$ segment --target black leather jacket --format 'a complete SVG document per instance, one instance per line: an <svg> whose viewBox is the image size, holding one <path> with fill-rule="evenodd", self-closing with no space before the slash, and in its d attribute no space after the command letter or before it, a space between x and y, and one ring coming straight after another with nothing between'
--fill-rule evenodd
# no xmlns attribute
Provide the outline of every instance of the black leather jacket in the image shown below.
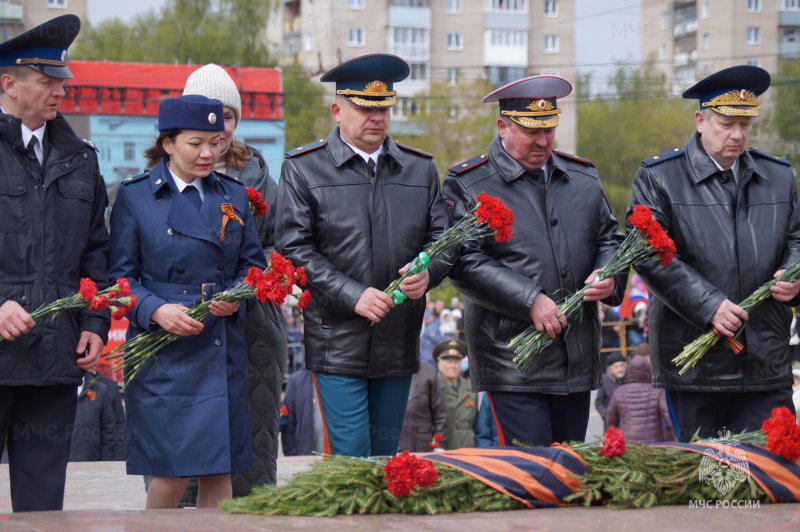
<svg viewBox="0 0 800 532"><path fill-rule="evenodd" d="M488 153L453 168L444 182L445 197L455 205L454 219L459 219L475 205L480 191L498 197L512 209L515 218L511 240L503 243L490 239L463 248L461 257L450 275L453 285L468 297L466 304L465 329L470 361L470 373L474 391L493 391L559 393L587 391L601 387L602 370L599 355L601 344L597 303L584 304L582 317L573 319L568 333L559 335L553 344L543 350L526 373L519 371L512 361L514 354L506 344L530 324L530 310L535 297L541 290L556 301L580 288L593 270L600 268L610 260L623 238L605 199L597 173L589 161L554 152L548 161L549 185L535 178L505 151L498 136L489 146ZM627 275L615 277L616 289L606 302L613 306L621 302Z"/></svg>
<svg viewBox="0 0 800 532"><path fill-rule="evenodd" d="M788 341L791 317L790 306L769 298L755 310L738 338L746 349L735 356L725 342L718 342L694 368L680 377L672 360L690 342L708 328L709 320L725 298L737 304L762 284L772 279L775 272L800 258L800 216L795 182L789 164L754 150L744 153L738 160L739 189L736 200L721 180L719 169L703 149L699 135L695 133L686 143L683 150L675 149L644 160L634 179L631 203L647 205L675 242L678 251L673 262L661 267L656 259L636 268L653 294L649 304L650 340L654 385L674 390L724 392L752 392L791 386L790 358Z"/></svg>
<svg viewBox="0 0 800 532"><path fill-rule="evenodd" d="M95 151L78 138L61 114L47 123L44 172L40 174L39 168L22 143L20 120L10 115L0 114L0 242L0 306L7 300L14 300L30 312L41 305L77 293L81 277L92 278L101 289L108 286L107 261L109 238L103 214L108 203L105 184L99 170ZM106 341L109 321L108 312L92 312L85 308L78 311L65 311L58 320L40 319L33 330L12 342L0 342L0 385L80 385L84 372L76 367L76 352L80 331L93 331Z"/></svg>
<svg viewBox="0 0 800 532"><path fill-rule="evenodd" d="M297 266L305 266L313 298L305 313L306 367L311 370L364 377L409 376L419 370L419 342L425 299L409 300L395 308L375 326L354 314L355 303L367 287L386 288L403 266L417 256L424 246L439 237L449 223L449 213L440 193L439 180L431 156L395 143L390 137L386 138L374 181L370 178L365 161L342 141L337 127L326 139L288 153L279 181L278 206L276 225L276 248ZM447 273L449 265L436 261L430 265L430 288L439 283Z"/></svg>

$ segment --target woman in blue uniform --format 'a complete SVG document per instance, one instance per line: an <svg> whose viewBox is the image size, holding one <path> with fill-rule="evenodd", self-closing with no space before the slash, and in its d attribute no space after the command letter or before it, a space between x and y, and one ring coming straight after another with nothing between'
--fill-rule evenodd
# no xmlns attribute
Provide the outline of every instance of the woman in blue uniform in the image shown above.
<svg viewBox="0 0 800 532"><path fill-rule="evenodd" d="M146 151L150 171L122 183L112 213L110 275L128 278L139 302L130 314L128 337L160 327L181 337L163 349L129 384L127 393L126 454L128 474L153 475L145 508L175 508L190 477L200 477L197 507L215 507L220 499L231 496L231 474L252 468L247 402L247 358L242 321L246 308L219 301L211 305L212 316L202 323L189 318L183 311L205 295L231 288L240 282L250 266L266 267L243 184L213 171L220 154L219 137L224 126L222 102L195 95L164 100L159 107L159 135L153 147Z"/></svg>

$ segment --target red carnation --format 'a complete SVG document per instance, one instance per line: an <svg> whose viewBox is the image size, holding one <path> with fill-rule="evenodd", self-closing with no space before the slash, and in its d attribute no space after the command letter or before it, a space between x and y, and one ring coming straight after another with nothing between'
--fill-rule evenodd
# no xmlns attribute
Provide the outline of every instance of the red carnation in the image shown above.
<svg viewBox="0 0 800 532"><path fill-rule="evenodd" d="M512 227L514 219L513 213L500 199L481 192L477 198L479 204L473 213L480 223L487 222L490 227L496 231L495 238L498 242L509 241L512 235Z"/></svg>
<svg viewBox="0 0 800 532"><path fill-rule="evenodd" d="M85 278L80 278L79 293L82 299L86 301L92 301L97 293L98 289L95 283L91 279Z"/></svg>
<svg viewBox="0 0 800 532"><path fill-rule="evenodd" d="M604 436L604 440L599 454L609 457L618 456L622 456L625 452L626 444L624 435L620 429L614 426L610 426Z"/></svg>
<svg viewBox="0 0 800 532"><path fill-rule="evenodd" d="M245 283L249 284L253 286L257 286L259 281L263 278L264 275L261 269L255 266L251 266L248 271L247 275L243 281Z"/></svg>
<svg viewBox="0 0 800 532"><path fill-rule="evenodd" d="M280 412L281 416L288 416L289 413L288 408L285 404L282 403L280 408Z"/></svg>
<svg viewBox="0 0 800 532"><path fill-rule="evenodd" d="M312 296L310 291L306 290L304 290L299 298L298 307L302 309L307 308Z"/></svg>
<svg viewBox="0 0 800 532"><path fill-rule="evenodd" d="M246 189L250 210L254 216L264 216L268 210L268 204L264 200L262 195L255 189L251 187L246 187Z"/></svg>
<svg viewBox="0 0 800 532"><path fill-rule="evenodd" d="M795 415L787 407L773 408L771 417L764 421L761 428L767 435L766 441L768 449L773 453L779 455L790 460L795 460L800 458L800 425L797 424Z"/></svg>
<svg viewBox="0 0 800 532"><path fill-rule="evenodd" d="M301 286L305 286L307 282L307 276L304 267L299 267L295 269L295 274L298 282Z"/></svg>
<svg viewBox="0 0 800 532"><path fill-rule="evenodd" d="M409 496L415 484L424 487L436 482L439 473L430 461L420 459L410 454L408 450L404 450L400 455L390 458L385 466L380 469L386 473L383 479L387 484L387 489L397 497Z"/></svg>
<svg viewBox="0 0 800 532"><path fill-rule="evenodd" d="M97 311L105 308L108 304L108 297L100 295L94 298L91 302L89 306L89 310L93 311Z"/></svg>
<svg viewBox="0 0 800 532"><path fill-rule="evenodd" d="M129 280L125 277L117 279L116 285L117 284L119 295L129 295L131 291Z"/></svg>

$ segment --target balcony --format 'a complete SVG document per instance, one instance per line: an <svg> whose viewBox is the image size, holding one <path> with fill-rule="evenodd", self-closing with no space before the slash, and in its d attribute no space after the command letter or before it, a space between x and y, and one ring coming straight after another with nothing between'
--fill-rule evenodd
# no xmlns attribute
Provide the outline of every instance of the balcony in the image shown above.
<svg viewBox="0 0 800 532"><path fill-rule="evenodd" d="M412 7L390 6L388 9L388 26L419 28L430 29L432 24L431 8L427 7Z"/></svg>
<svg viewBox="0 0 800 532"><path fill-rule="evenodd" d="M285 33L283 36L283 53L286 55L290 55L297 54L301 52L302 40L302 31L292 31L294 32Z"/></svg>
<svg viewBox="0 0 800 532"><path fill-rule="evenodd" d="M686 35L697 31L698 24L696 19L692 19L694 20L689 20L678 22L674 25L673 30L673 36L677 37Z"/></svg>
<svg viewBox="0 0 800 532"><path fill-rule="evenodd" d="M4 5L0 5L0 21L9 22L7 21L19 22L23 22L23 6L10 4L6 4Z"/></svg>
<svg viewBox="0 0 800 532"><path fill-rule="evenodd" d="M690 51L692 52L675 53L673 59L673 67L679 67L686 66L695 64L697 59L697 50Z"/></svg>
<svg viewBox="0 0 800 532"><path fill-rule="evenodd" d="M517 13L500 13L494 12L485 14L485 29L489 30L494 29L525 30L529 30L530 26L528 16Z"/></svg>
<svg viewBox="0 0 800 532"><path fill-rule="evenodd" d="M784 41L779 43L778 53L780 57L796 57L800 56L800 42L794 42Z"/></svg>
<svg viewBox="0 0 800 532"><path fill-rule="evenodd" d="M782 27L789 26L800 26L800 11L778 11L778 26Z"/></svg>

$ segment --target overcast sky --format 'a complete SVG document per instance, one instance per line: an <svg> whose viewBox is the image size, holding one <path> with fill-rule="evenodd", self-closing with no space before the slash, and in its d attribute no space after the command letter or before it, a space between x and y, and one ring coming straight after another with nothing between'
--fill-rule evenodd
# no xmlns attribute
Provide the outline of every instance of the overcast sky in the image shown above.
<svg viewBox="0 0 800 532"><path fill-rule="evenodd" d="M640 59L640 46L639 31L641 27L639 0L576 0L576 53L575 62L581 71L592 70L593 91L605 91L608 78L615 68L614 63L618 61L638 63ZM93 25L115 16L125 19L154 10L159 11L166 4L166 0L89 0L89 20Z"/></svg>

